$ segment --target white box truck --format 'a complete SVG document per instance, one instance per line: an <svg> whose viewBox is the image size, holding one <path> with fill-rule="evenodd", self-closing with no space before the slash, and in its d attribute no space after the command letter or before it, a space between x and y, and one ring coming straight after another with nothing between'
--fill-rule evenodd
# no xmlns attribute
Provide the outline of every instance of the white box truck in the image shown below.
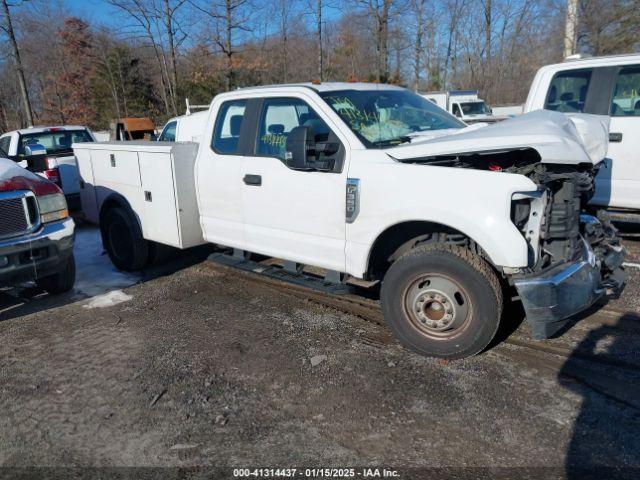
<svg viewBox="0 0 640 480"><path fill-rule="evenodd" d="M483 122L492 123L498 120L494 117L490 108L486 105L485 101L478 97L478 90L450 90L452 91L434 92L429 92L421 94L426 98L445 110L459 118L468 124L479 122Z"/></svg>
<svg viewBox="0 0 640 480"><path fill-rule="evenodd" d="M381 283L381 304L386 323L403 344L422 354L450 358L466 357L482 351L493 339L500 322L506 290L516 288L536 338L545 338L604 295L615 295L624 286L623 249L607 219L594 217L588 207L595 171L606 151L608 130L600 118L586 115L569 118L556 112L536 112L490 126L468 126L419 95L400 87L362 83L319 83L248 88L218 95L212 102L200 143L99 143L74 145L82 177L82 200L87 217L100 224L104 246L115 265L124 270L140 269L147 263L152 242L183 248L208 242Z"/></svg>

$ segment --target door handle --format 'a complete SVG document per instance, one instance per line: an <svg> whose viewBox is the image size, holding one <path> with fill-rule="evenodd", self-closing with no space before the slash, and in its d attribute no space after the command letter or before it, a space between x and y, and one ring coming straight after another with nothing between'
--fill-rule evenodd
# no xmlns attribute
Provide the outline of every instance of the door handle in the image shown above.
<svg viewBox="0 0 640 480"><path fill-rule="evenodd" d="M259 175L250 174L246 174L243 179L243 180L246 185L257 186L261 186L262 184L262 177Z"/></svg>
<svg viewBox="0 0 640 480"><path fill-rule="evenodd" d="M615 142L617 143L622 141L623 135L622 133L618 132L610 132L609 135L609 142Z"/></svg>

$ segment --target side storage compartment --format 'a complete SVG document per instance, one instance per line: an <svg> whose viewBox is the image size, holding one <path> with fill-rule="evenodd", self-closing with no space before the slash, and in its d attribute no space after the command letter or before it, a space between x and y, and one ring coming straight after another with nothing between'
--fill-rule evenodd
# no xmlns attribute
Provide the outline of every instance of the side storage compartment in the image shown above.
<svg viewBox="0 0 640 480"><path fill-rule="evenodd" d="M173 175L173 154L169 152L145 152L139 152L139 161L142 184L142 193L144 197L142 218L144 219L142 226L144 238L175 247L182 248L178 218Z"/></svg>
<svg viewBox="0 0 640 480"><path fill-rule="evenodd" d="M198 150L198 143L178 143L173 147L172 164L173 169L174 189L176 196L176 208L178 219L181 248L188 248L206 243L204 239L200 219L195 182L195 166Z"/></svg>

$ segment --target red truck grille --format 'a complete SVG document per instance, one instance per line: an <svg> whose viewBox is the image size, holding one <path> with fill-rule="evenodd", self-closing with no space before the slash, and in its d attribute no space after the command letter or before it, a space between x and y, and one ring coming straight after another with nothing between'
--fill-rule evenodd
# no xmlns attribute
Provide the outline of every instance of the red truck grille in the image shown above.
<svg viewBox="0 0 640 480"><path fill-rule="evenodd" d="M16 236L27 233L32 229L35 218L35 197L24 195L24 192L8 192L6 193L0 193L0 238L4 238Z"/></svg>

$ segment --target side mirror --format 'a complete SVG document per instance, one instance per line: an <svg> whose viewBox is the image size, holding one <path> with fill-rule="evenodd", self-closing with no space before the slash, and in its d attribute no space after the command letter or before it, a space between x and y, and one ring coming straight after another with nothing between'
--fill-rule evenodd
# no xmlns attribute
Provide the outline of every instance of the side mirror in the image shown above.
<svg viewBox="0 0 640 480"><path fill-rule="evenodd" d="M47 152L45 147L43 145L39 144L35 143L37 144L31 144L25 145L24 150L25 148L25 155L28 156L46 155Z"/></svg>
<svg viewBox="0 0 640 480"><path fill-rule="evenodd" d="M309 161L309 153L314 154L314 136L313 129L308 126L299 126L292 129L287 138L285 149L285 161L288 166L293 169L308 169L313 168Z"/></svg>

